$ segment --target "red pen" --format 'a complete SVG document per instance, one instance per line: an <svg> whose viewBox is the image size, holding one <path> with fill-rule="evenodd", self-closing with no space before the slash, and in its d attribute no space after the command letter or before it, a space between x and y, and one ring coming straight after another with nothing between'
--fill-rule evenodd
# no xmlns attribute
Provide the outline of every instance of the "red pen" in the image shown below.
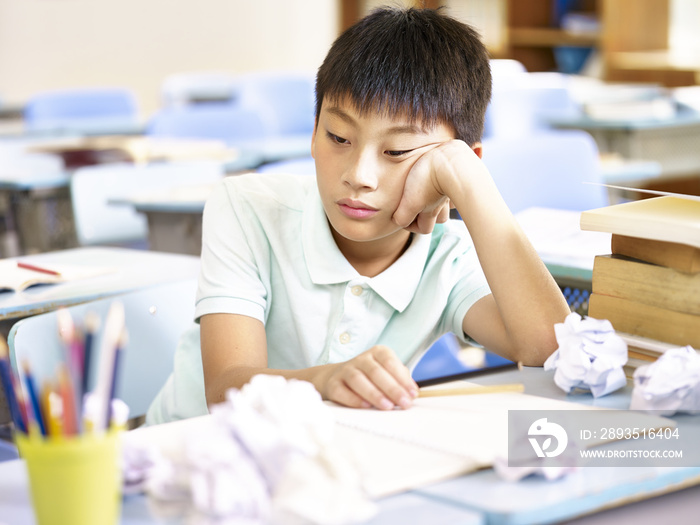
<svg viewBox="0 0 700 525"><path fill-rule="evenodd" d="M34 271L48 274L52 275L61 276L60 272L53 270L33 265L22 261L18 261L17 264L18 267Z"/></svg>

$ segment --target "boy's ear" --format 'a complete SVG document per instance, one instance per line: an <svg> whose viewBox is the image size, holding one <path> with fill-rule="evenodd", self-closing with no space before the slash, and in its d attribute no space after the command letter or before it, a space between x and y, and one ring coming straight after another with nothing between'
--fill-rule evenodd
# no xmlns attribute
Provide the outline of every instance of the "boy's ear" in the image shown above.
<svg viewBox="0 0 700 525"><path fill-rule="evenodd" d="M478 142L471 146L471 148L477 156L478 156L481 160L483 151L483 147L482 143Z"/></svg>

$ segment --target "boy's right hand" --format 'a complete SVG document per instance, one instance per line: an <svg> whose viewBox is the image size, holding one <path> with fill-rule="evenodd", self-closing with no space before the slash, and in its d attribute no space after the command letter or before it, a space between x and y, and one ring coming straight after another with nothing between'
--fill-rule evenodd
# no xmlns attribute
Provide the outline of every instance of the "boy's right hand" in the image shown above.
<svg viewBox="0 0 700 525"><path fill-rule="evenodd" d="M397 406L408 409L418 394L418 386L412 378L408 369L398 358L392 350L385 346L375 346L348 361L329 366L327 375L323 378L323 385L316 385L324 398L349 407L360 408L374 407L383 410L390 410Z"/></svg>

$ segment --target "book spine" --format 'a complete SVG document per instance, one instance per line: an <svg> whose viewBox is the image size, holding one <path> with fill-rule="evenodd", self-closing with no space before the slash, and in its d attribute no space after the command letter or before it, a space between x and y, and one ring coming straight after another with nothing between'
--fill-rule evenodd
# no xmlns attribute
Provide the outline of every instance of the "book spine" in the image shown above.
<svg viewBox="0 0 700 525"><path fill-rule="evenodd" d="M616 330L654 339L682 346L691 345L696 349L700 349L700 316L686 313L678 312L617 297L592 293L589 302L589 317L609 320Z"/></svg>
<svg viewBox="0 0 700 525"><path fill-rule="evenodd" d="M681 272L674 269L647 263L620 256L595 256L592 277L592 292L599 294L617 297L673 311L700 315L700 274L690 274Z"/></svg>
<svg viewBox="0 0 700 525"><path fill-rule="evenodd" d="M647 262L689 273L700 273L700 249L685 244L654 240L615 234L611 235L611 250L613 254L623 255Z"/></svg>

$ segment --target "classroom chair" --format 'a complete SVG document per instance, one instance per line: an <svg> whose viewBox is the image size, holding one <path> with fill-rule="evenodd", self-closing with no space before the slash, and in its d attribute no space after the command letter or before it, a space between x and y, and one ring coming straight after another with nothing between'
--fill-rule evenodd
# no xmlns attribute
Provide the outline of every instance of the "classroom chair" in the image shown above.
<svg viewBox="0 0 700 525"><path fill-rule="evenodd" d="M468 371L473 368L465 364L458 358L458 353L460 349L459 343L455 335L451 333L447 333L442 336L434 343L431 346L416 364L412 370L412 376L415 381L422 381L434 378L453 375Z"/></svg>
<svg viewBox="0 0 700 525"><path fill-rule="evenodd" d="M17 448L14 444L7 441L0 440L0 462L12 460L20 458L17 449Z"/></svg>
<svg viewBox="0 0 700 525"><path fill-rule="evenodd" d="M152 117L147 126L146 134L151 136L196 139L220 140L231 146L235 146L258 139L262 139L272 134L274 129L273 124L265 122L259 111L253 108L224 103L210 103L197 105L163 108Z"/></svg>
<svg viewBox="0 0 700 525"><path fill-rule="evenodd" d="M268 163L258 167L256 171L259 173L282 173L304 175L315 175L315 160L310 156L308 157L304 157L284 160Z"/></svg>
<svg viewBox="0 0 700 525"><path fill-rule="evenodd" d="M99 316L103 328L110 305L117 300L123 304L125 313L125 324L128 340L123 351L117 376L116 395L130 407L130 419L144 416L149 406L173 370L174 354L180 335L193 323L196 286L196 279L187 279L136 290L67 308L75 324L81 326L88 312L93 312ZM56 311L22 319L13 325L8 338L11 365L15 373L23 377L23 363L28 362L37 385L42 385L45 379L55 379L58 364L64 361L66 351L59 337ZM100 329L95 340L95 355L92 361L89 389L94 388L99 362L99 356L102 334Z"/></svg>
<svg viewBox="0 0 700 525"><path fill-rule="evenodd" d="M483 140L483 160L504 199L513 213L536 206L578 211L606 206L608 202L606 187L598 185L603 181L597 146L593 138L586 132L577 129L533 134L527 137L494 137Z"/></svg>
<svg viewBox="0 0 700 525"><path fill-rule="evenodd" d="M314 127L315 101L315 78L313 74L302 72L272 71L263 71L239 76L239 92L235 103L243 107L255 109L271 125L274 134L283 136L294 135L306 135L310 137Z"/></svg>
<svg viewBox="0 0 700 525"><path fill-rule="evenodd" d="M79 245L126 245L134 247L144 247L148 236L148 229L146 217L136 211L127 202L117 203L121 200L126 201L135 196L189 185L198 186L221 179L224 175L223 164L215 161L194 161L186 162L159 163L143 165L122 163L91 166L77 169L70 179L70 191L76 234Z"/></svg>
<svg viewBox="0 0 700 525"><path fill-rule="evenodd" d="M221 71L193 71L173 74L166 77L161 85L161 98L163 107L176 107L204 103L232 103L238 97L238 87L237 76L232 73Z"/></svg>
<svg viewBox="0 0 700 525"><path fill-rule="evenodd" d="M551 130L550 119L571 117L580 114L580 109L572 91L569 75L550 72L500 74L494 75L492 97L486 112L485 121L484 137L511 136L525 137L533 133Z"/></svg>
<svg viewBox="0 0 700 525"><path fill-rule="evenodd" d="M49 91L35 95L28 100L24 110L24 119L28 131L43 132L110 133L133 132L138 126L138 115L136 99L130 90L123 88L83 88L75 89Z"/></svg>
<svg viewBox="0 0 700 525"><path fill-rule="evenodd" d="M495 81L498 79L510 77L512 75L517 75L528 72L524 65L520 61L513 59L492 59L489 61L492 77Z"/></svg>

